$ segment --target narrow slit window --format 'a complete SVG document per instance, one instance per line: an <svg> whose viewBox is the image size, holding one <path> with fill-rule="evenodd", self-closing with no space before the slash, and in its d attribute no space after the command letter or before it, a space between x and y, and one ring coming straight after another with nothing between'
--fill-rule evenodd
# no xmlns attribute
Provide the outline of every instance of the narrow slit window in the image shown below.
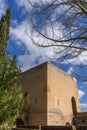
<svg viewBox="0 0 87 130"><path fill-rule="evenodd" d="M59 99L57 99L57 104L59 107Z"/></svg>

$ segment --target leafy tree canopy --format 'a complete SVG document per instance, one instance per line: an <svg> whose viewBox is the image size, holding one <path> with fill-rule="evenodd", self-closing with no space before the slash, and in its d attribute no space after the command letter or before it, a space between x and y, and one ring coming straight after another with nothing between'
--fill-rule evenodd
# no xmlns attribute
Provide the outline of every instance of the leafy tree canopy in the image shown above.
<svg viewBox="0 0 87 130"><path fill-rule="evenodd" d="M7 44L8 39L9 41L9 37L10 21L10 14L11 10L9 9L8 9L5 14L0 21L0 125L7 124L13 124L18 115L27 107L29 100L27 96L26 99L23 95L22 90L22 88L20 84L21 80L20 74L20 70L17 68L16 63L16 57L15 55L13 59L11 59L6 50Z"/></svg>

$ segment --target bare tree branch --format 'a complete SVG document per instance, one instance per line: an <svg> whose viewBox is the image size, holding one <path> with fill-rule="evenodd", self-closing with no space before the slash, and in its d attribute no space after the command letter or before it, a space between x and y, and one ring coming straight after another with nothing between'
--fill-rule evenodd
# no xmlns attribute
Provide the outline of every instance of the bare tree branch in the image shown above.
<svg viewBox="0 0 87 130"><path fill-rule="evenodd" d="M60 57L57 58L62 59L72 59L77 58L84 53L86 53L87 49L87 1L85 0L56 0L48 1L39 0L35 3L30 0L28 0L29 6L29 8L24 7L26 13L29 19L29 22L31 22L32 28L31 39L34 44L40 47L53 47L54 49L54 53ZM82 68L82 67L79 66L83 63L79 60L79 65L78 67ZM82 66L86 68L87 66L87 64L83 64L84 65ZM85 58L86 55L82 57L85 59ZM83 78L86 79L87 75ZM41 39L43 40L38 40ZM38 35L35 35L36 34Z"/></svg>

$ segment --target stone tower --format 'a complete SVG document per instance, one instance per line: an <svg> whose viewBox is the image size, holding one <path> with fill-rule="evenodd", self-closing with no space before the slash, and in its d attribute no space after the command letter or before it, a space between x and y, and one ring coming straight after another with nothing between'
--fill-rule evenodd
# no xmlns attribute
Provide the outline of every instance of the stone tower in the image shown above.
<svg viewBox="0 0 87 130"><path fill-rule="evenodd" d="M67 123L71 124L72 123L73 113L71 100L73 96L74 97L76 102L77 110L78 111L80 111L80 105L79 101L77 84L76 79L72 77L68 74L62 70L58 68L52 64L48 62L46 62L33 68L27 71L22 73L23 80L22 84L23 88L23 93L26 94L28 93L30 97L30 105L25 114L25 124L30 125L66 125Z"/></svg>

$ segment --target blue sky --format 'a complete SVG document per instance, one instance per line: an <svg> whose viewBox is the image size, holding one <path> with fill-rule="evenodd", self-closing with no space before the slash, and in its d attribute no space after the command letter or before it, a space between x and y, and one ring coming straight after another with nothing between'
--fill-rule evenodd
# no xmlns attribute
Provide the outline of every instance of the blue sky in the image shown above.
<svg viewBox="0 0 87 130"><path fill-rule="evenodd" d="M47 48L40 48L34 45L29 37L30 36L31 36L32 29L31 24L30 24L26 14L23 8L23 0L0 0L0 17L4 14L7 8L10 7L11 7L12 11L11 18L10 35L10 38L8 42L8 48L7 48L10 53L10 55L12 58L15 53L17 57L17 65L20 66L23 71L24 71L33 67L41 63L46 61L50 61L54 64L56 65L70 74L71 74L71 72L75 70L73 67L65 63L61 64L57 63L56 59L52 59L48 57L55 57L55 55L53 47ZM81 106L81 110L83 111L87 111L87 82L83 82L78 80L79 95ZM79 58L82 62L84 54L83 54L79 56ZM76 64L75 60L77 60L71 59L71 63ZM26 8L28 5L27 0L26 0L25 4ZM43 41L43 38L41 37L40 36L39 40ZM37 2L39 0L32 0L33 2ZM58 35L61 35L58 33L57 31ZM38 37L36 40L38 41ZM47 29L50 30L50 28ZM38 20L37 21L38 23ZM85 54L86 56L86 53ZM77 61L78 63L78 60Z"/></svg>

